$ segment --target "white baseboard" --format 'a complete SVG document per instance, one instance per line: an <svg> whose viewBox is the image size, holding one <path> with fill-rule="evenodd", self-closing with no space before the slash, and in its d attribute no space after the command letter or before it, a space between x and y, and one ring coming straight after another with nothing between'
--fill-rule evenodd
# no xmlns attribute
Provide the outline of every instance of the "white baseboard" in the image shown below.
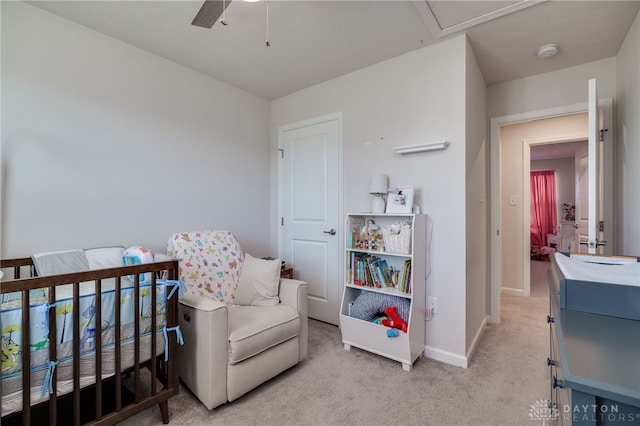
<svg viewBox="0 0 640 426"><path fill-rule="evenodd" d="M440 349L428 346L425 345L424 356L435 360L456 366L466 368L468 367L468 359L464 356Z"/></svg>
<svg viewBox="0 0 640 426"><path fill-rule="evenodd" d="M431 347L427 345L424 350L424 356L432 359L452 365L464 368L468 368L469 362L479 342L482 335L485 331L489 316L485 316L475 335L465 357L454 353L437 348Z"/></svg>
<svg viewBox="0 0 640 426"><path fill-rule="evenodd" d="M476 332L472 341L467 351L466 356L467 360L471 360L473 355L482 335L485 331L489 316L485 316L479 327Z"/></svg>
<svg viewBox="0 0 640 426"><path fill-rule="evenodd" d="M524 296L524 290L522 289L516 289L512 288L502 287L501 290L502 293L510 294L520 296Z"/></svg>

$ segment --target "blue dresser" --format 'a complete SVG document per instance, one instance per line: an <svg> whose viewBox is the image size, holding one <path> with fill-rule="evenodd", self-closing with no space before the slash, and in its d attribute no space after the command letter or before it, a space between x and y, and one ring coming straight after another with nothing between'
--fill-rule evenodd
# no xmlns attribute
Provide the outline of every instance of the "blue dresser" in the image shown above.
<svg viewBox="0 0 640 426"><path fill-rule="evenodd" d="M550 327L550 355L547 361L550 369L550 414L564 425L640 425L640 320L632 319L640 306L640 273L638 277L638 285L634 287L635 272L627 275L627 288L611 287L611 283L599 283L583 278L567 278L557 259L553 256L548 278L550 290L550 313L547 319ZM616 300L617 295L611 298L607 287L615 293L624 290L626 300ZM585 289L591 295L587 298L579 296L578 288ZM567 301L567 295L574 298Z"/></svg>

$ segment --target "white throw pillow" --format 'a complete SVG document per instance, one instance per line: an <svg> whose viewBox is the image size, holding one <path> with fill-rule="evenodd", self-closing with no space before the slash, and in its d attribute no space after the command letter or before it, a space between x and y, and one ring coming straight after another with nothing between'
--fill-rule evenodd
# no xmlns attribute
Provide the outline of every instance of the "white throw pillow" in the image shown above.
<svg viewBox="0 0 640 426"><path fill-rule="evenodd" d="M271 305L279 304L278 289L280 277L281 259L268 260L256 258L247 253L245 256L237 290L235 297L235 304L240 305L266 306Z"/></svg>

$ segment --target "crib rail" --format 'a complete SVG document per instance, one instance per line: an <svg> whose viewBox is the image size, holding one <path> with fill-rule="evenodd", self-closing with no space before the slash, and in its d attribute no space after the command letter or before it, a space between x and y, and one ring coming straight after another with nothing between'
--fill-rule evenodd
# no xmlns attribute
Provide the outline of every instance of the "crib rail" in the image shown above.
<svg viewBox="0 0 640 426"><path fill-rule="evenodd" d="M30 277L34 275L34 268L33 263L31 258L17 258L15 259L6 259L0 260L0 269L4 270L7 269L12 273L12 277L10 276L5 276L5 280L12 279L18 279L22 277L23 272L28 272Z"/></svg>
<svg viewBox="0 0 640 426"><path fill-rule="evenodd" d="M32 415L31 387L30 320L30 310L23 307L30 306L29 291L36 289L48 289L49 303L53 305L56 300L56 287L70 284L73 288L73 370L72 413L64 413L64 421L60 423L61 414L57 394L57 374L54 368L51 380L53 391L48 400L38 405L48 404L48 424L53 425L61 423L78 425L82 424L111 425L122 421L131 416L157 404L160 409L163 423L168 423L168 399L178 393L177 352L175 345L176 339L171 337L167 346L168 361L159 358L156 348L157 338L156 274L166 271L168 280L178 280L178 262L173 260L139 265L135 265L50 276L21 278L24 269L33 267L31 258L0 260L0 269L13 268L13 280L4 280L0 286L0 294L21 292L22 316L21 320L22 334L22 348L28 348L21 353L22 369L22 402L21 425L27 425L39 423ZM127 287L132 287L127 276L134 276L133 286L135 327L134 336L134 364L125 373L133 375L133 403L126 403L122 393L122 380L123 370L121 354L122 344L120 336L121 322L120 303L115 303L115 368L113 394L105 394L102 377L103 350L101 332L96 332L94 338L95 370L95 403L90 420L86 420L87 407L81 405L80 362L80 283L93 282L96 296L102 294L102 280L115 278L115 300L119 301L123 285L123 276ZM151 343L149 360L141 366L140 299L140 276L144 273L151 274ZM178 296L167 299L166 326L172 328L178 326ZM151 379L144 394L141 390L141 368L149 367ZM95 297L95 324L101 324L103 308L102 297ZM56 336L55 309L49 309L49 336ZM57 360L55 337L53 344L49 344L49 360ZM104 400L113 401L114 409L109 411L105 409ZM162 383L162 389L158 389L156 378ZM8 419L2 418L3 423Z"/></svg>

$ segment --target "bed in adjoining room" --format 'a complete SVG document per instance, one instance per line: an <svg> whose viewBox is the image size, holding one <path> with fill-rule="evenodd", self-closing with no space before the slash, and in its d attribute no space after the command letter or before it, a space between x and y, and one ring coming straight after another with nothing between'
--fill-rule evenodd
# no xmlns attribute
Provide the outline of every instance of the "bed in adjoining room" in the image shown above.
<svg viewBox="0 0 640 426"><path fill-rule="evenodd" d="M0 261L4 277L0 290L1 373L1 402L0 411L2 424L114 424L155 405L160 407L158 415L166 425L169 421L168 400L178 393L177 356L176 345L182 340L177 317L180 286L177 261L171 260L127 266L123 266L122 247L81 250L52 253L58 260L33 257ZM83 255L87 258L85 267L76 265L78 259L84 264ZM140 374L145 367L151 371L150 375Z"/></svg>

